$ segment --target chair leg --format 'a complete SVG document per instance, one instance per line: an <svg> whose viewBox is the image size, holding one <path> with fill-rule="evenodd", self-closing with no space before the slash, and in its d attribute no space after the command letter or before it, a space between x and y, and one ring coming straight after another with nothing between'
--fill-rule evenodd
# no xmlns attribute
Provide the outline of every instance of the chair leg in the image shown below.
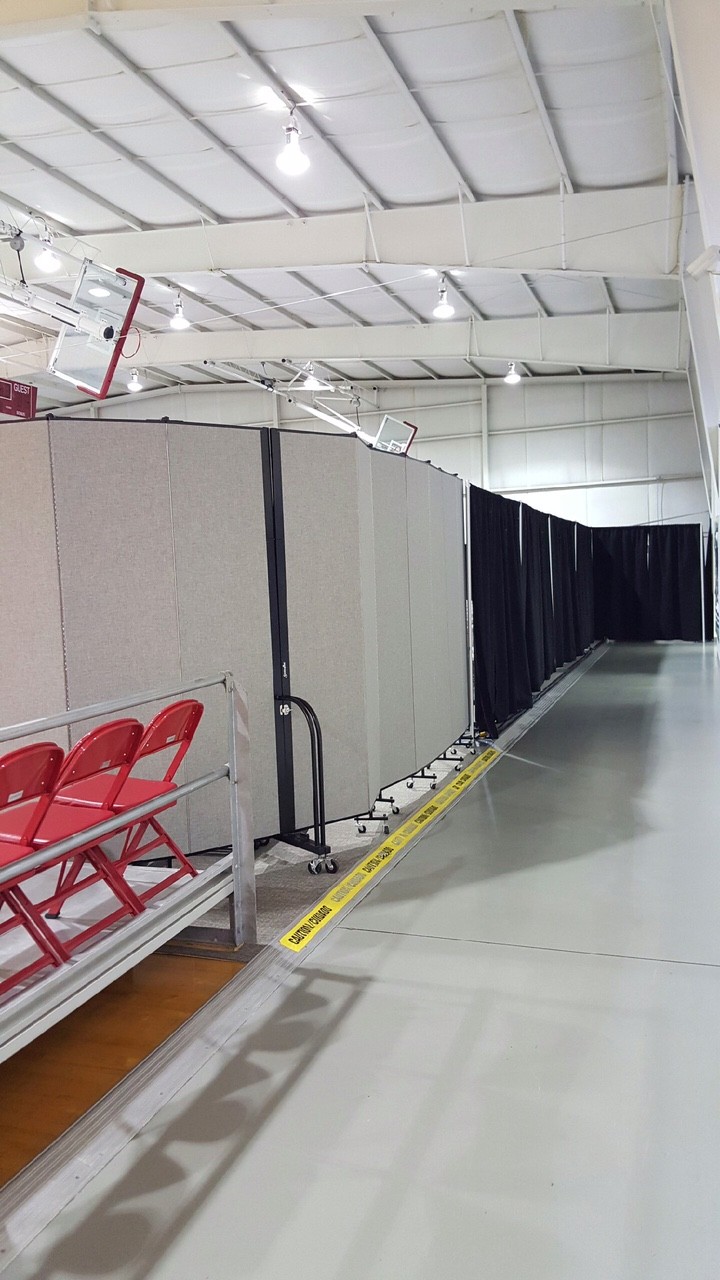
<svg viewBox="0 0 720 1280"><path fill-rule="evenodd" d="M68 950L45 922L41 913L18 886L3 889L2 898L33 939L36 944L47 957L49 962L57 966L69 960L70 956Z"/></svg>
<svg viewBox="0 0 720 1280"><path fill-rule="evenodd" d="M99 845L85 851L85 855L107 886L128 910L132 915L140 915L144 910L144 904L142 900L125 880L120 870L116 870L116 865L102 850Z"/></svg>
<svg viewBox="0 0 720 1280"><path fill-rule="evenodd" d="M145 902L186 875L194 877L199 873L184 853L155 817L151 816L139 824L137 836L133 838L131 855L124 854L115 865L120 867L124 876L131 861L136 860L141 855L145 855L159 848L166 847L180 866L165 878L139 894L140 899ZM155 835L147 844L141 845L141 839L149 826Z"/></svg>
<svg viewBox="0 0 720 1280"><path fill-rule="evenodd" d="M59 918L64 903L77 880L83 866L83 859L80 855L70 858L67 863L62 864L59 872L55 895L45 914L48 918L55 919Z"/></svg>

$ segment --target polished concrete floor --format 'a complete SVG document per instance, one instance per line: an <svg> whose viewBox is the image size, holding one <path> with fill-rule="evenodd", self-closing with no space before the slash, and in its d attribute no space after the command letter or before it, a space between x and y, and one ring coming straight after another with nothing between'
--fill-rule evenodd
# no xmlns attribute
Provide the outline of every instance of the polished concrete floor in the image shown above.
<svg viewBox="0 0 720 1280"><path fill-rule="evenodd" d="M6 1271L9 1280L103 1277L122 1280L276 1280L287 1275L341 1280L717 1280L720 1252L720 861L717 836L720 805L720 675L710 646L613 647L318 947L250 1021Z"/></svg>

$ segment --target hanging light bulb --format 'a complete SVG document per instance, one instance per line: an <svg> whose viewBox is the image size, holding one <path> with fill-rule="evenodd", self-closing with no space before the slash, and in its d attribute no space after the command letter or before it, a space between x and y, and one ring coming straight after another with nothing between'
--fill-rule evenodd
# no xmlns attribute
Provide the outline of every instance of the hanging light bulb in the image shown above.
<svg viewBox="0 0 720 1280"><path fill-rule="evenodd" d="M454 315L455 309L447 298L447 287L445 281L445 275L441 276L438 288L438 300L437 304L433 310L434 317L440 319L448 319Z"/></svg>
<svg viewBox="0 0 720 1280"><path fill-rule="evenodd" d="M508 371L504 378L505 384L514 385L521 381L521 375L517 372L515 361L509 362Z"/></svg>
<svg viewBox="0 0 720 1280"><path fill-rule="evenodd" d="M299 176L307 170L310 164L309 157L301 150L299 132L293 111L291 111L289 121L285 127L285 142L282 150L276 160L277 167L284 173L290 176Z"/></svg>
<svg viewBox="0 0 720 1280"><path fill-rule="evenodd" d="M62 264L57 254L53 251L51 241L49 236L42 239L41 243L42 247L35 257L35 265L42 271L46 273L50 273L58 270Z"/></svg>
<svg viewBox="0 0 720 1280"><path fill-rule="evenodd" d="M170 321L170 327L176 330L183 330L190 327L190 321L185 317L184 313L183 304L180 295L178 294L173 315Z"/></svg>
<svg viewBox="0 0 720 1280"><path fill-rule="evenodd" d="M128 390L131 392L138 392L142 390L143 385L139 377L139 373L137 368L133 368L131 371L131 376L127 384Z"/></svg>
<svg viewBox="0 0 720 1280"><path fill-rule="evenodd" d="M314 391L322 390L324 385L315 375L313 365L309 364L307 367L307 371L305 379L303 383L303 390Z"/></svg>

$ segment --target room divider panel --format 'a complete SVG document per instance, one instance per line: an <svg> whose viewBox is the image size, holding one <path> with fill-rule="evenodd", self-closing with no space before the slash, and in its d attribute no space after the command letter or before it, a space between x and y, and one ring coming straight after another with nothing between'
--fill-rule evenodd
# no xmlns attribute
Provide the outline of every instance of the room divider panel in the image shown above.
<svg viewBox="0 0 720 1280"><path fill-rule="evenodd" d="M230 430L177 424L168 426L168 439L180 651L183 679L209 669L232 671L247 692L249 704L255 826L260 835L278 831L270 623L260 433L254 430ZM218 694L209 699L193 745L194 766L203 771L215 767L219 743L224 751L225 708ZM227 842L226 816L213 793L209 789L190 799L192 835L204 847Z"/></svg>
<svg viewBox="0 0 720 1280"><path fill-rule="evenodd" d="M43 422L2 423L0 441L1 454L0 467L0 611L0 724L21 723L65 706L65 682L60 597L52 497L52 484L47 423ZM59 745L67 746L67 733L62 731Z"/></svg>
<svg viewBox="0 0 720 1280"><path fill-rule="evenodd" d="M123 696L134 688L175 684L211 670L231 670L249 694L255 836L290 833L311 823L310 763L305 722L286 710L278 694L306 697L320 718L325 741L327 819L367 812L381 789L430 762L468 727L462 483L426 464L369 449L354 437L204 424L56 419L2 426L3 466L0 476L1 581L6 662L0 672L0 717L5 723ZM224 844L230 839L223 807L208 789L173 814L174 833L194 851ZM193 769L206 772L226 763L225 709L207 693L204 716L193 746Z"/></svg>
<svg viewBox="0 0 720 1280"><path fill-rule="evenodd" d="M370 534L369 505L370 464L368 451L350 437L283 432L281 442L290 685L292 693L309 701L320 719L325 745L325 777L328 820L367 810L376 773L376 744L369 733L366 637L372 629L370 564L360 550ZM298 718L293 727L296 826L307 825L311 821L308 738L304 723Z"/></svg>

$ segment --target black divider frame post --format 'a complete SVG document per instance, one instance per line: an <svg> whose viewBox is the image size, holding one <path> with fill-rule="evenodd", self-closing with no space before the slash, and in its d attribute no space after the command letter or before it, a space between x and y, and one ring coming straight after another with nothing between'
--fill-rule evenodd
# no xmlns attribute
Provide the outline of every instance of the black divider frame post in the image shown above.
<svg viewBox="0 0 720 1280"><path fill-rule="evenodd" d="M292 832L296 827L292 727L288 707L290 692L290 670L285 543L280 436L273 428L261 428L261 451L264 497L271 631L279 823L280 832Z"/></svg>

